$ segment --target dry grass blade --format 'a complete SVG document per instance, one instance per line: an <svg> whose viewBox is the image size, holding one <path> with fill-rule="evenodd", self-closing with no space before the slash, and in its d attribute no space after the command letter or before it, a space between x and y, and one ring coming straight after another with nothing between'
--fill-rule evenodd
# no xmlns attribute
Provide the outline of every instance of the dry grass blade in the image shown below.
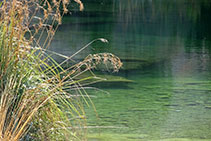
<svg viewBox="0 0 211 141"><path fill-rule="evenodd" d="M81 12L84 8L83 3L79 0L73 0L76 2L80 5L80 10Z"/></svg>

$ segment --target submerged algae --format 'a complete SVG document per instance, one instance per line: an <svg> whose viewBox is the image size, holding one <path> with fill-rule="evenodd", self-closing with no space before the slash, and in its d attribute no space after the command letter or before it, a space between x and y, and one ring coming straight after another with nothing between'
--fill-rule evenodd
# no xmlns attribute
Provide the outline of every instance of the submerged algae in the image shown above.
<svg viewBox="0 0 211 141"><path fill-rule="evenodd" d="M156 139L152 139L146 138L149 136L146 134L108 134L104 133L106 134L90 134L88 137L88 141L147 141L145 140L150 141L162 141L160 140L165 141L210 141L210 139L188 138L170 138Z"/></svg>

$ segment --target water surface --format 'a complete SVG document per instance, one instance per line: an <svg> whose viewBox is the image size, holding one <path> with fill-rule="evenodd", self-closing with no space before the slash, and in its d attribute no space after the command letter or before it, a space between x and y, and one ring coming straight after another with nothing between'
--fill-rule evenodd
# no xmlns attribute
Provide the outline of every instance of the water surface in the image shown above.
<svg viewBox="0 0 211 141"><path fill-rule="evenodd" d="M199 0L195 1L183 0L172 1L168 0L84 0L85 10L82 12L77 11L75 7L70 7L72 10L71 14L64 17L63 24L59 29L52 43L52 49L63 54L70 55L77 51L83 46L94 39L101 37L105 38L109 40L109 44L105 44L98 41L94 43L88 48L76 56L75 59L81 59L92 53L110 52L120 57L124 64L119 73L109 73L103 72L104 75L119 76L133 81L130 82L104 82L96 86L110 93L108 94L97 91L90 92L90 95L94 95L98 98L93 98L99 117L97 119L92 109L87 109L88 125L101 127L103 128L89 129L89 141L120 140L202 140L201 139L211 140L211 53L211 2L208 0Z"/></svg>

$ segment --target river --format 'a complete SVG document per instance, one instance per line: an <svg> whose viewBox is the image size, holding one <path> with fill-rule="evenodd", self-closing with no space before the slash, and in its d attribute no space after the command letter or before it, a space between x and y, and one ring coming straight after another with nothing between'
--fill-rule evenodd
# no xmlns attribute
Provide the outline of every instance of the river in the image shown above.
<svg viewBox="0 0 211 141"><path fill-rule="evenodd" d="M115 81L99 83L95 86L107 92L97 91L89 91L90 95L97 97L92 99L97 109L98 118L92 108L87 109L87 121L88 126L96 126L96 129L88 129L88 137L90 141L128 141L169 140L173 141L204 140L211 140L211 20L210 16L211 10L211 1L207 0L84 0L85 11L80 12L74 7L69 7L73 11L68 15L64 16L63 23L58 30L52 43L52 50L69 56L91 41L97 38L104 38L108 40L108 44L97 41L78 54L75 59L81 59L90 54L108 52L115 54L123 60L123 68L117 73L102 72L103 75L107 76L123 78L128 81Z"/></svg>

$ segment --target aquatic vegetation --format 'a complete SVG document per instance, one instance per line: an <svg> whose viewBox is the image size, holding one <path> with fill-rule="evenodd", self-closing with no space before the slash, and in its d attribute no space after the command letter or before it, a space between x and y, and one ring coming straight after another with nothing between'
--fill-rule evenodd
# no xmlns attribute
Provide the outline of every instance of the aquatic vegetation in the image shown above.
<svg viewBox="0 0 211 141"><path fill-rule="evenodd" d="M4 0L0 5L0 87L0 140L11 140L15 141L20 139L27 140L86 140L86 130L83 128L86 124L86 119L85 112L83 108L85 104L94 106L83 86L103 80L95 76L92 70L102 63L111 66L108 70L118 71L122 64L118 57L108 53L100 54L90 55L81 62L73 64L71 67L65 69L50 56L47 49L58 27L61 23L61 18L68 10L66 7L69 2L68 0L55 0L51 1L45 0L14 0L8 1ZM77 80L78 76L90 70L91 75ZM62 56L65 60L64 62L69 62L66 60L71 60L71 56L66 56L52 52L56 55ZM80 6L80 11L84 8L80 0L75 0ZM97 39L103 42L106 40L101 38ZM85 45L82 49L86 47Z"/></svg>

